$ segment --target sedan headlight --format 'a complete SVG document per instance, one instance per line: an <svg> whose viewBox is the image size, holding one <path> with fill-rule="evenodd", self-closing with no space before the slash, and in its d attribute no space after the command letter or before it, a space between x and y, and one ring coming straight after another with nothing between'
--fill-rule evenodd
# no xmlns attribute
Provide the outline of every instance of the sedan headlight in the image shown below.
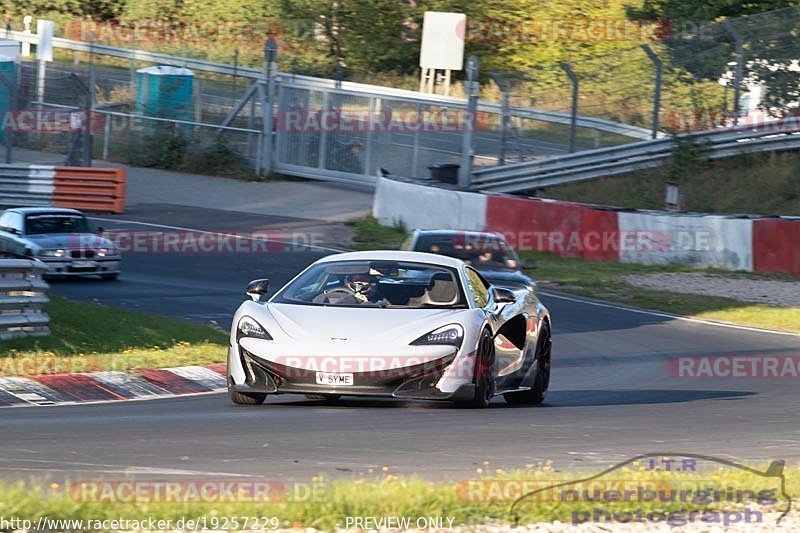
<svg viewBox="0 0 800 533"><path fill-rule="evenodd" d="M64 249L50 249L48 250L43 250L40 255L44 257L53 257L58 258L65 257L66 253Z"/></svg>
<svg viewBox="0 0 800 533"><path fill-rule="evenodd" d="M410 344L413 345L447 345L460 346L463 340L464 331L462 326L458 324L451 324L439 328L424 335Z"/></svg>
<svg viewBox="0 0 800 533"><path fill-rule="evenodd" d="M237 337L240 338L244 337L264 339L265 340L273 340L269 333L254 319L245 315L239 322L237 329Z"/></svg>

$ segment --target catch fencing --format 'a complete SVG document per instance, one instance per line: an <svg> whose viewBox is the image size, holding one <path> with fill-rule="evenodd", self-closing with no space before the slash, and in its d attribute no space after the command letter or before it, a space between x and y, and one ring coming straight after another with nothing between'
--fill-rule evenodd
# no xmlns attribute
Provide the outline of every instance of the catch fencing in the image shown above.
<svg viewBox="0 0 800 533"><path fill-rule="evenodd" d="M86 119L54 132L18 127L6 138L6 163L17 157L34 163L38 154L61 154L65 164L90 166L92 158L193 172L232 174L268 174L273 172L374 185L377 176L390 175L425 181L432 165L459 165L458 186L478 188L492 182L493 169L512 172L516 164L558 165L558 157L590 150L616 149L639 141L665 139L676 134L750 126L799 113L796 87L800 84L800 46L795 36L800 25L800 6L701 25L662 23L655 39L607 43L607 53L573 62L554 63L516 72L479 72L477 62L467 63L461 98L345 81L343 72L334 80L278 71L272 60L263 69L57 38L55 62L23 60L15 80L0 80L16 92L15 111L88 111ZM177 113L169 95L149 108L141 104L138 68L159 64L193 71L191 93ZM6 37L37 46L38 35L8 30Z"/></svg>
<svg viewBox="0 0 800 533"><path fill-rule="evenodd" d="M0 258L0 340L7 340L24 337L36 337L50 335L50 330L49 326L50 318L44 311L44 307L49 301L46 293L49 287L41 276L48 269L43 263L33 260Z"/></svg>
<svg viewBox="0 0 800 533"><path fill-rule="evenodd" d="M78 110L85 110L88 120L60 120L70 124L44 131L40 128L17 127L6 140L8 164L15 158L37 163L36 154L62 154L64 164L91 165L91 157L136 165L230 174L279 172L317 178L374 184L376 176L387 173L421 179L429 178L428 167L434 164L497 165L510 141L502 134L505 115L529 125L533 132L547 130L546 125L564 129L574 121L570 113L475 99L443 96L408 90L279 72L275 69L256 69L184 57L55 38L56 57L54 62L34 61L24 57L15 80L5 82L14 86L16 110L35 111L45 124ZM159 115L138 102L138 68L154 64L191 69L194 75L191 99L178 116ZM596 138L633 141L650 137L645 128L594 117L578 116L573 118L581 131L594 132ZM526 160L568 152L567 143L534 135L515 141L515 146L524 148ZM336 121L315 129L282 129L293 111L305 117L336 117ZM6 37L36 46L38 35L7 30ZM392 127L375 127L393 119ZM361 126L351 129L353 116Z"/></svg>

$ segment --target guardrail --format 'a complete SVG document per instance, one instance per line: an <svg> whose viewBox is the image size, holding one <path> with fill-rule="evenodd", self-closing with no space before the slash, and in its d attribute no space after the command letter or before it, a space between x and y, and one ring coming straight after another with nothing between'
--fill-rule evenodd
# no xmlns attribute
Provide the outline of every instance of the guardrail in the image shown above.
<svg viewBox="0 0 800 533"><path fill-rule="evenodd" d="M263 81L265 76L263 69L236 66L224 63L105 45L61 38L53 38L54 47L72 51L99 54L132 61L142 61L157 64L189 68L197 71L234 76ZM277 73L278 80L306 87L310 89L335 88L371 96L379 96L416 101L422 100L429 104L439 104L456 108L466 108L466 100L457 98L418 92L417 91L306 76L289 73ZM650 129L593 117L578 116L576 126L621 135L636 139L650 139L652 135ZM569 113L511 106L509 111L517 117L565 125L570 123L571 117ZM38 35L25 33L20 31L6 30L5 37L34 45L38 45ZM502 115L502 105L498 103L479 102L478 110Z"/></svg>
<svg viewBox="0 0 800 533"><path fill-rule="evenodd" d="M38 261L22 259L0 259L0 340L6 340L23 337L45 336L50 334L49 322L51 318L42 310L49 301L46 292L50 286L42 279L42 275L47 269L46 265Z"/></svg>
<svg viewBox="0 0 800 533"><path fill-rule="evenodd" d="M119 168L56 167L55 188L53 195L54 205L61 207L67 207L92 211L123 213L126 187L125 169Z"/></svg>
<svg viewBox="0 0 800 533"><path fill-rule="evenodd" d="M800 149L800 122L786 120L763 125L763 129L755 130L750 126L680 135L675 137L631 143L620 146L588 150L568 155L551 157L543 160L476 169L473 173L472 187L478 189L497 192L516 192L611 176L661 166L670 158L677 139L689 139L702 148L703 157L713 159L754 152Z"/></svg>
<svg viewBox="0 0 800 533"><path fill-rule="evenodd" d="M123 213L126 184L125 170L120 168L94 168L41 165L0 165L0 206L58 206L100 212Z"/></svg>

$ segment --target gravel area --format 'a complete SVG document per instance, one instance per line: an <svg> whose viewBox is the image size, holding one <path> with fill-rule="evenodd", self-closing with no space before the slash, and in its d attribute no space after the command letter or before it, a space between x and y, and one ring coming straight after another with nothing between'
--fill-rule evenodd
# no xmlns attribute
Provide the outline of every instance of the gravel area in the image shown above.
<svg viewBox="0 0 800 533"><path fill-rule="evenodd" d="M697 273L655 273L653 274L635 274L624 276L623 280L629 284L639 288L659 290L680 293L705 295L732 298L740 301L765 304L782 307L795 307L800 308L800 282L748 278L744 276Z"/></svg>

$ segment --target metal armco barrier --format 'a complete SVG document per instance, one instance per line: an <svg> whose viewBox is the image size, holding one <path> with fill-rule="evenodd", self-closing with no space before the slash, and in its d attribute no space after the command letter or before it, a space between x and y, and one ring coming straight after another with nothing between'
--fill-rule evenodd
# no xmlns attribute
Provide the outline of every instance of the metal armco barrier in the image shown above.
<svg viewBox="0 0 800 533"><path fill-rule="evenodd" d="M81 209L98 212L122 213L124 209L126 178L124 168L93 168L38 165L0 165L0 206L54 206Z"/></svg>
<svg viewBox="0 0 800 533"><path fill-rule="evenodd" d="M42 310L49 301L46 292L49 287L41 275L48 269L43 263L34 260L14 259L0 259L0 340L6 340L23 337L45 336L50 334L49 323L51 318Z"/></svg>
<svg viewBox="0 0 800 533"><path fill-rule="evenodd" d="M124 204L126 180L125 170L120 168L112 169L73 167L56 167L55 179L54 204L59 207L65 207L95 211L119 213L124 212Z"/></svg>
<svg viewBox="0 0 800 533"><path fill-rule="evenodd" d="M675 144L673 137L648 141L637 142L618 146L584 151L569 155L552 157L543 160L485 168L474 171L473 187L482 190L511 193L616 175L661 166L671 157ZM800 121L792 119L766 124L755 131L751 125L728 129L707 131L678 137L690 139L704 148L704 156L711 159L733 156L744 153L787 150L800 148Z"/></svg>
<svg viewBox="0 0 800 533"><path fill-rule="evenodd" d="M11 206L51 206L54 187L55 167L42 165L0 165L0 205Z"/></svg>

